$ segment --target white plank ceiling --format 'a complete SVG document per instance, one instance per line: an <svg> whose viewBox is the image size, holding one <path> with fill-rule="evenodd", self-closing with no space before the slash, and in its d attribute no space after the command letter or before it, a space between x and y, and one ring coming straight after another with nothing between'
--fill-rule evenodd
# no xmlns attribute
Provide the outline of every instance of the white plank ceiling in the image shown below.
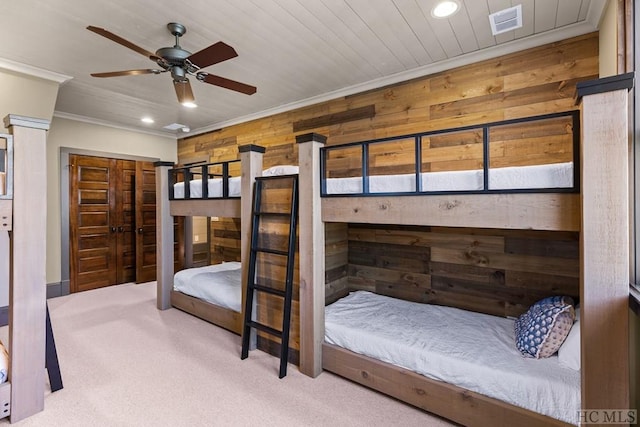
<svg viewBox="0 0 640 427"><path fill-rule="evenodd" d="M1 28L0 67L65 81L60 88L55 116L111 125L175 137L177 131L165 131L162 126L177 122L188 126L194 134L286 110L429 74L461 65L597 30L607 0L460 0L461 9L449 19L434 19L430 13L437 0L193 0L188 2L165 0L112 0L105 2L78 0L22 0L0 2ZM169 74L116 77L102 79L91 77L90 73L155 67L148 58L87 30L88 25L102 27L154 53L160 47L173 46L174 39L165 26L170 22L179 22L188 28L180 43L182 48L194 53L221 40L237 49L238 57L209 67L204 71L256 86L258 93L249 96L190 79L199 108L187 109L178 103ZM491 34L488 14L522 4L524 27L495 36ZM142 116L152 116L156 123L147 126L139 121Z"/></svg>

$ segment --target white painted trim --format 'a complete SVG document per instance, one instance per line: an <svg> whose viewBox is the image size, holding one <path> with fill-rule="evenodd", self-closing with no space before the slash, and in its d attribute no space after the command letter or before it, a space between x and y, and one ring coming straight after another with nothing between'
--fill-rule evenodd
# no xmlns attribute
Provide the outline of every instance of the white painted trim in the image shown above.
<svg viewBox="0 0 640 427"><path fill-rule="evenodd" d="M165 133L151 130L147 130L113 123L88 117L55 110L53 114L53 117L76 121L97 125L119 129L139 133L162 137L177 141L177 137L174 135L169 135Z"/></svg>
<svg viewBox="0 0 640 427"><path fill-rule="evenodd" d="M34 77L52 81L61 84L73 78L74 77L43 69L33 66L17 62L2 58L0 58L0 68Z"/></svg>
<svg viewBox="0 0 640 427"><path fill-rule="evenodd" d="M374 80L340 89L317 96L294 102L226 121L215 123L205 127L194 129L190 132L179 136L182 138L197 135L250 121L324 102L334 99L376 89L421 77L505 55L586 34L597 30L597 28L589 22L585 21L580 23L570 25L551 31L515 40L489 48L441 61L421 67L405 71ZM596 3L602 0L591 0Z"/></svg>
<svg viewBox="0 0 640 427"><path fill-rule="evenodd" d="M608 0L591 0L586 19L586 21L595 27L595 28L599 28L601 23Z"/></svg>
<svg viewBox="0 0 640 427"><path fill-rule="evenodd" d="M49 130L50 126L50 121L45 119L36 118L24 116L9 114L4 119L4 124L7 129L11 126L17 126L45 130Z"/></svg>

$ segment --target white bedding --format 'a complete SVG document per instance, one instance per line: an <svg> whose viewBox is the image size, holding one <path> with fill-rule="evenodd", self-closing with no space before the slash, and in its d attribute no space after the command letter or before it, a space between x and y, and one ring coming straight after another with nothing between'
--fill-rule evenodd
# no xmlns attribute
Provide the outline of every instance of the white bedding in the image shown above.
<svg viewBox="0 0 640 427"><path fill-rule="evenodd" d="M174 290L179 291L188 295L204 300L213 304L239 312L241 312L242 289L241 282L241 262L225 262L225 263L196 268L192 268L179 271L174 276Z"/></svg>
<svg viewBox="0 0 640 427"><path fill-rule="evenodd" d="M223 178L212 178L208 180L208 198L223 197ZM241 193L241 177L229 177L229 188L228 197L240 197ZM202 198L202 179L195 179L190 181L190 198ZM174 198L181 199L185 197L185 182L179 182L174 185Z"/></svg>
<svg viewBox="0 0 640 427"><path fill-rule="evenodd" d="M556 355L545 359L535 359L522 357L515 345L513 320L449 307L408 302L363 291L357 291L325 308L325 341L364 355L414 371L427 377L445 382L574 424L577 420L577 411L580 407L580 372L561 366Z"/></svg>
<svg viewBox="0 0 640 427"><path fill-rule="evenodd" d="M298 174L299 168L297 165L277 165L263 170L262 176L276 176L283 175ZM219 198L223 196L223 178L211 178L207 180L208 198ZM241 177L237 176L228 178L229 186L228 197L241 197ZM202 179L194 179L190 181L190 198L202 198ZM185 182L179 182L174 184L174 199L183 199L185 196Z"/></svg>
<svg viewBox="0 0 640 427"><path fill-rule="evenodd" d="M489 190L552 188L573 188L573 162L553 164L497 168L489 168ZM459 171L425 172L420 174L422 191L474 191L483 190L483 170L464 170ZM415 174L401 174L399 175L375 175L369 176L369 193L385 193L412 192L416 191ZM347 178L330 178L326 180L326 194L353 194L362 193L362 177L351 177Z"/></svg>

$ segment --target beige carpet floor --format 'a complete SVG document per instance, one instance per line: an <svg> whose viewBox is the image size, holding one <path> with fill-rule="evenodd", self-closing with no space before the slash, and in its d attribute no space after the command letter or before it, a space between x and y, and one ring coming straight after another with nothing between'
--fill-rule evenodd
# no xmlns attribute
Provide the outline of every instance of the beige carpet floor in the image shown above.
<svg viewBox="0 0 640 427"><path fill-rule="evenodd" d="M314 379L302 375L293 364L284 379L278 379L278 359L258 350L253 350L245 361L240 360L240 337L176 309L160 311L155 308L155 282L137 285L125 284L48 300L64 385L64 389L54 393L46 392L44 411L16 424L22 426L353 426L446 426L451 424L410 406L326 372ZM6 337L6 326L0 332ZM0 424L10 424L5 418Z"/></svg>

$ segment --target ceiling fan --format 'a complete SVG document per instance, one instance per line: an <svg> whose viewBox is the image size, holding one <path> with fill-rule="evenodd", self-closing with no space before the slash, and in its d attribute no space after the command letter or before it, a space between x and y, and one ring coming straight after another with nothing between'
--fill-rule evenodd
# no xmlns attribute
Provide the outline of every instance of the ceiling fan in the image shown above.
<svg viewBox="0 0 640 427"><path fill-rule="evenodd" d="M199 81L250 95L256 92L256 87L205 72L200 70L202 69L238 56L234 48L220 41L193 54L180 47L179 38L186 33L186 27L178 23L168 23L167 27L170 33L175 36L175 45L171 47L163 47L153 53L138 46L105 29L89 25L87 29L141 54L147 57L158 64L161 69L141 69L96 73L91 73L92 77L111 77L150 74L171 73L176 94L179 102L186 105L194 104L195 100L188 76L193 76Z"/></svg>

